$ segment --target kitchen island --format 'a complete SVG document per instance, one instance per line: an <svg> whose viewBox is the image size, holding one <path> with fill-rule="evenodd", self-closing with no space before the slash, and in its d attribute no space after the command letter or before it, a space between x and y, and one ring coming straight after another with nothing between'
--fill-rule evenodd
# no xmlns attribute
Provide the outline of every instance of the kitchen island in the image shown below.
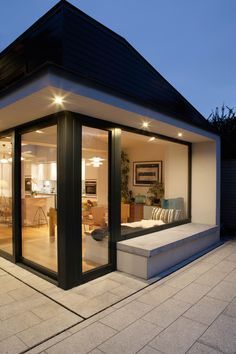
<svg viewBox="0 0 236 354"><path fill-rule="evenodd" d="M42 225L48 224L48 220L47 213L48 213L50 208L55 208L55 203L56 195L54 194L39 194L35 196L29 195L25 195L25 198L22 198L22 222L23 226L34 226L36 227Z"/></svg>

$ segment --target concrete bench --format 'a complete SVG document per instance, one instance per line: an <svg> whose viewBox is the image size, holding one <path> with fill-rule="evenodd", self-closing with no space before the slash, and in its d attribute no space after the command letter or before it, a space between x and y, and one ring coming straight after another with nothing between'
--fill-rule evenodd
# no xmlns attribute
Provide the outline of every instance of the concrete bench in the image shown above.
<svg viewBox="0 0 236 354"><path fill-rule="evenodd" d="M134 275L144 279L149 279L170 268L198 253L219 242L219 227L208 225L190 223L138 237L123 241L117 242L117 270Z"/></svg>

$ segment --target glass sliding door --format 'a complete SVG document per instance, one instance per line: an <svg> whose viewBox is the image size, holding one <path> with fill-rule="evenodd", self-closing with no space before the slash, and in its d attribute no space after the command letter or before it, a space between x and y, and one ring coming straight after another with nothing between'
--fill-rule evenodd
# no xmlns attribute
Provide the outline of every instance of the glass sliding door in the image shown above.
<svg viewBox="0 0 236 354"><path fill-rule="evenodd" d="M10 254L14 253L13 252L12 243L12 145L11 136L1 137L0 140L0 249Z"/></svg>
<svg viewBox="0 0 236 354"><path fill-rule="evenodd" d="M82 129L82 201L82 271L84 272L92 270L109 263L109 204L108 200L109 184L108 180L109 156L109 135L108 131L83 126Z"/></svg>
<svg viewBox="0 0 236 354"><path fill-rule="evenodd" d="M46 128L33 131L22 135L21 144L21 193L22 235L22 257L54 272L57 272L57 126L51 126Z"/></svg>

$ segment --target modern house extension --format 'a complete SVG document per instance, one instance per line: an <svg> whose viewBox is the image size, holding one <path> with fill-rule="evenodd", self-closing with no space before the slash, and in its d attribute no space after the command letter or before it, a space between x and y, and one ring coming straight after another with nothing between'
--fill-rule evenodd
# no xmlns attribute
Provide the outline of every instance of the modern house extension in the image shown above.
<svg viewBox="0 0 236 354"><path fill-rule="evenodd" d="M0 56L0 255L58 283L61 288L68 289L117 269L147 279L152 277L218 242L219 238L220 202L220 138L213 132L204 117L151 66L126 40L65 1L61 1L4 50Z"/></svg>

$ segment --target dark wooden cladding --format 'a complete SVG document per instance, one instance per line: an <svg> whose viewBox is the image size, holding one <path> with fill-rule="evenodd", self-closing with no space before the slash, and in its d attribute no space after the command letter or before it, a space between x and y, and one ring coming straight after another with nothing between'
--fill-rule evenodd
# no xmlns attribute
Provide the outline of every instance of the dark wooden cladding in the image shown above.
<svg viewBox="0 0 236 354"><path fill-rule="evenodd" d="M33 31L26 33L26 37L19 42L18 41L4 53L0 55L0 91L5 89L12 84L23 78L27 75L31 73L43 64L50 62L60 65L62 64L62 13L61 11L52 16L51 16L40 26Z"/></svg>
<svg viewBox="0 0 236 354"><path fill-rule="evenodd" d="M151 105L157 105L162 111L166 111L168 106L168 112L173 115L183 112L183 108L187 111L187 103L184 108L183 100L167 81L162 78L160 74L149 65L125 40L118 38L108 31L93 25L91 20L83 16L80 16L69 8L65 10L65 41L64 54L65 62L68 68L74 71L79 71L83 76L124 94L137 99L141 102L145 102Z"/></svg>
<svg viewBox="0 0 236 354"><path fill-rule="evenodd" d="M0 92L46 63L58 65L67 72L73 73L76 79L85 78L89 84L99 85L102 89L109 90L114 94L118 94L165 114L169 115L179 120L211 130L210 125L192 105L159 74L126 40L87 15L66 1L62 0L31 27L8 48L0 54Z"/></svg>
<svg viewBox="0 0 236 354"><path fill-rule="evenodd" d="M235 214L236 208L236 190L235 186L236 176L236 157L231 159L226 159L221 161L221 221L224 227L225 231L236 231L236 212Z"/></svg>

